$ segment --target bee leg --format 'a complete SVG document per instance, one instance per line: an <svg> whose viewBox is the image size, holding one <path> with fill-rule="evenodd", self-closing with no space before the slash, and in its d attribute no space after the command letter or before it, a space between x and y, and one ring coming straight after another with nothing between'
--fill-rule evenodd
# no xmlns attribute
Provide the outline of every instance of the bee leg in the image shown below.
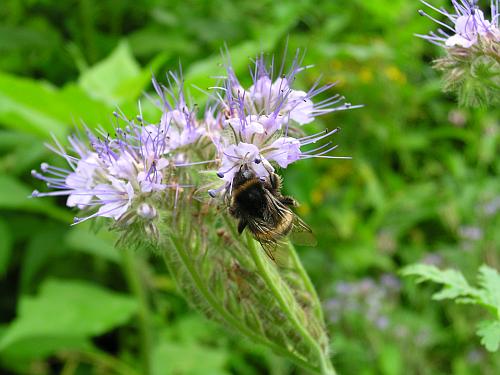
<svg viewBox="0 0 500 375"><path fill-rule="evenodd" d="M244 220L240 220L238 223L238 227L237 229L239 234L241 234L247 225L247 222Z"/></svg>
<svg viewBox="0 0 500 375"><path fill-rule="evenodd" d="M292 207L296 207L299 205L297 201L293 198L288 196L284 196L279 199L282 204Z"/></svg>

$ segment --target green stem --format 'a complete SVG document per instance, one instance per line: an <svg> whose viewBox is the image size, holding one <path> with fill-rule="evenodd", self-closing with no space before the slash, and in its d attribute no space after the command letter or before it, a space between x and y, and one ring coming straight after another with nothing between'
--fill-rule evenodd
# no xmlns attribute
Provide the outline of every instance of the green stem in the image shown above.
<svg viewBox="0 0 500 375"><path fill-rule="evenodd" d="M263 260L262 252L257 248L256 243L249 232L245 230L249 250L259 273L276 298L283 312L295 327L300 335L307 341L317 354L320 365L321 375L336 375L335 371L329 360L316 341L296 317L279 289L279 286L275 284L267 270Z"/></svg>
<svg viewBox="0 0 500 375"><path fill-rule="evenodd" d="M317 373L319 369L300 358L296 356L264 337L257 334L252 330L246 326L223 307L217 300L209 290L206 283L202 279L193 265L189 256L184 250L182 246L177 239L172 236L171 241L175 250L180 257L184 266L188 272L193 282L196 286L197 291L201 294L210 307L214 310L224 322L249 338L259 343L269 347L277 353L291 360L291 361L304 368ZM168 268L170 269L168 259L164 254L164 260ZM169 252L169 249L164 250Z"/></svg>
<svg viewBox="0 0 500 375"><path fill-rule="evenodd" d="M135 297L139 304L138 321L141 344L142 370L143 375L151 375L151 363L152 341L149 306L145 289L140 276L140 268L133 250L126 248L119 251L122 255L122 261L124 273L131 291Z"/></svg>
<svg viewBox="0 0 500 375"><path fill-rule="evenodd" d="M301 278L303 282L305 287L308 291L313 297L315 301L314 306L314 311L318 319L323 323L324 319L323 310L322 311L320 300L316 291L308 275L298 257L297 253L293 244L288 240L288 246L292 261Z"/></svg>

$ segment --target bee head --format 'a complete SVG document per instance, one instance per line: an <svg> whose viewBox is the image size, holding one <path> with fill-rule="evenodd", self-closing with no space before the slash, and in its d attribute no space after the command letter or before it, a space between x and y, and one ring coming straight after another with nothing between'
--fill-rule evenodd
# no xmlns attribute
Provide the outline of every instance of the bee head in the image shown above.
<svg viewBox="0 0 500 375"><path fill-rule="evenodd" d="M256 173L247 165L249 164L244 164L240 166L239 174L246 180L251 179L256 177Z"/></svg>

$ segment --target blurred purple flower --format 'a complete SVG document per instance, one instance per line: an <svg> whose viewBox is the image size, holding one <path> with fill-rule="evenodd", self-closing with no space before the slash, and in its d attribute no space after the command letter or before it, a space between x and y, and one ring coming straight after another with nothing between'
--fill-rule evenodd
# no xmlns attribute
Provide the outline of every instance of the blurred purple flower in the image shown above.
<svg viewBox="0 0 500 375"><path fill-rule="evenodd" d="M444 28L438 28L437 32L431 32L427 35L416 35L440 46L469 48L477 43L479 38L486 38L497 42L500 41L500 31L498 26L499 18L499 0L491 0L491 21L486 20L483 13L477 6L477 1L471 0L451 0L455 13L450 13L443 8L436 8L426 1L421 0L422 3L436 12L446 17L453 25L442 22L428 14L423 10L419 10L420 14L429 18Z"/></svg>

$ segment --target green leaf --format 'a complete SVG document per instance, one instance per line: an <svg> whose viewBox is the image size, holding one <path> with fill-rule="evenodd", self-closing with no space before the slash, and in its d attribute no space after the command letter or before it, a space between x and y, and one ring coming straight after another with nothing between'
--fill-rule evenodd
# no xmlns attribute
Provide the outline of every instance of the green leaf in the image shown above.
<svg viewBox="0 0 500 375"><path fill-rule="evenodd" d="M448 299L454 299L458 297L475 297L479 294L478 290L470 286L461 273L455 270L440 270L436 267L432 265L421 264L417 264L406 267L402 270L402 274L406 276L418 276L417 282L432 281L444 285L443 289L433 295L433 298L437 300ZM462 302L472 303L471 301L463 299Z"/></svg>
<svg viewBox="0 0 500 375"><path fill-rule="evenodd" d="M33 133L44 134L48 134L53 133L60 136L64 134L66 129L70 124L68 123L67 110L64 105L59 99L59 94L56 88L45 82L16 77L0 73L0 122L10 127Z"/></svg>
<svg viewBox="0 0 500 375"><path fill-rule="evenodd" d="M0 174L0 208L3 209L40 213L52 218L60 220L69 224L72 219L72 215L67 211L59 208L51 204L48 200L44 200L44 198L30 198L32 191L19 181L9 176Z"/></svg>
<svg viewBox="0 0 500 375"><path fill-rule="evenodd" d="M500 321L484 321L480 322L478 326L477 333L481 338L481 343L485 346L488 351L493 352L497 351L500 346Z"/></svg>
<svg viewBox="0 0 500 375"><path fill-rule="evenodd" d="M385 345L381 350L378 359L382 373L385 375L397 375L403 373L403 367L401 351L397 346L393 345Z"/></svg>
<svg viewBox="0 0 500 375"><path fill-rule="evenodd" d="M230 374L225 368L229 358L229 354L225 350L210 348L210 347L198 345L194 343L163 342L154 349L152 357L152 375L159 375L181 374L190 375L219 375Z"/></svg>
<svg viewBox="0 0 500 375"><path fill-rule="evenodd" d="M34 230L29 235L22 259L21 273L19 283L21 293L22 292L30 290L38 286L42 273L52 263L56 260L68 256L68 249L64 246L63 239L68 227L56 222L49 222L42 226L34 226Z"/></svg>
<svg viewBox="0 0 500 375"><path fill-rule="evenodd" d="M61 90L45 82L12 76L4 73L0 73L0 123L8 127L24 132L45 136L53 134L61 138L67 133L71 126L81 120L91 123L95 123L107 121L110 112L110 108L92 99L80 88L73 84L69 84Z"/></svg>
<svg viewBox="0 0 500 375"><path fill-rule="evenodd" d="M116 240L114 232L102 231L96 234L91 231L90 223L83 223L76 226L72 227L65 239L65 243L72 249L97 256L116 263L120 262L120 257L118 251L113 245Z"/></svg>
<svg viewBox="0 0 500 375"><path fill-rule="evenodd" d="M12 247L13 243L12 242L12 237L10 233L10 230L6 222L2 219L0 219L0 278L4 275L8 268L11 255Z"/></svg>
<svg viewBox="0 0 500 375"><path fill-rule="evenodd" d="M500 340L500 276L496 270L486 265L481 266L478 278L481 289L477 289L470 286L460 272L453 270L446 270L442 271L433 266L421 264L418 264L406 267L402 270L403 275L415 275L419 277L418 282L430 280L446 286L440 291L432 296L436 299L456 299L456 302L483 305L493 309L497 319L496 321L483 321L478 326L477 334L481 337L481 343L490 351L495 351L499 348Z"/></svg>
<svg viewBox="0 0 500 375"><path fill-rule="evenodd" d="M49 280L43 284L37 296L23 296L20 301L17 318L12 322L7 331L0 341L0 351L21 340L29 339L36 340L40 338L61 337L65 338L70 337L83 338L102 334L127 322L137 309L137 302L131 297L113 292L83 281L57 280Z"/></svg>
<svg viewBox="0 0 500 375"><path fill-rule="evenodd" d="M10 345L4 350L0 352L0 356L2 360L13 361L22 361L28 359L40 359L51 355L60 350L90 350L92 347L90 340L82 337L65 337L59 336L57 337L37 337L34 339L31 337L19 340Z"/></svg>
<svg viewBox="0 0 500 375"><path fill-rule="evenodd" d="M148 84L151 79L151 74L166 60L167 54L160 54L146 67L142 71L140 66L134 58L128 43L123 40L108 57L84 72L79 79L79 85L86 91L89 96L107 103L114 107L119 104L137 99Z"/></svg>
<svg viewBox="0 0 500 375"><path fill-rule="evenodd" d="M478 279L479 279L479 283L483 289L483 303L490 306L497 311L498 317L500 320L500 274L494 269L485 265L480 267Z"/></svg>

